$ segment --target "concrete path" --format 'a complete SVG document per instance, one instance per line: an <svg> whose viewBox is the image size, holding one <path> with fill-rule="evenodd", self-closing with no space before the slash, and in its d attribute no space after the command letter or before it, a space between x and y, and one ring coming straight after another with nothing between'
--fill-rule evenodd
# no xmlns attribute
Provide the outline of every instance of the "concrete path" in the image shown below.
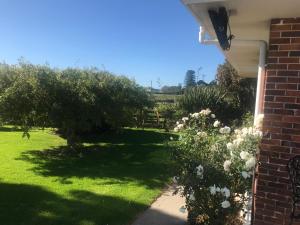
<svg viewBox="0 0 300 225"><path fill-rule="evenodd" d="M140 215L132 225L187 225L187 211L181 213L180 208L185 205L185 199L178 194L173 196L173 193L176 187L170 186L151 206L150 208L146 210L143 214Z"/></svg>

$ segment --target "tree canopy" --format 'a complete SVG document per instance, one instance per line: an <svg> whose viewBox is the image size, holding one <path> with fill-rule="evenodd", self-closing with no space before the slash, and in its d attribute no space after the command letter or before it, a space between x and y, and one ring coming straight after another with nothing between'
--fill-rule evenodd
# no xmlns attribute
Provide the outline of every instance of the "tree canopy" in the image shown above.
<svg viewBox="0 0 300 225"><path fill-rule="evenodd" d="M252 112L254 111L256 94L256 85L257 83L256 78L244 78L240 77L238 73L232 65L226 60L224 64L220 64L218 67L216 76L217 84L229 92L234 96L236 97L242 111L247 112Z"/></svg>
<svg viewBox="0 0 300 225"><path fill-rule="evenodd" d="M184 81L185 88L190 88L188 87L196 86L196 82L195 71L193 70L188 70L186 73Z"/></svg>
<svg viewBox="0 0 300 225"><path fill-rule="evenodd" d="M3 122L23 126L25 133L33 126L45 127L48 126L58 128L67 138L69 146L76 143L76 134L83 132L88 132L94 129L106 129L110 128L114 129L134 123L134 116L137 111L153 104L145 89L138 85L133 81L123 76L117 76L105 71L101 71L97 69L76 69L70 68L62 70L53 69L47 66L34 65L26 63L21 63L17 65L0 64L0 117Z"/></svg>

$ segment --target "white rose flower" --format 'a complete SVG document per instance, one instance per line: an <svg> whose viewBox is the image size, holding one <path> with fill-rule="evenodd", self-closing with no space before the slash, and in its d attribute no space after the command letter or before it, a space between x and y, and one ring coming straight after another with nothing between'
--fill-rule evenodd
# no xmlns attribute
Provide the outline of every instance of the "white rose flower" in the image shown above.
<svg viewBox="0 0 300 225"><path fill-rule="evenodd" d="M176 125L179 125L181 123L178 121L177 120Z"/></svg>
<svg viewBox="0 0 300 225"><path fill-rule="evenodd" d="M215 114L211 114L211 118L215 119L216 118Z"/></svg>
<svg viewBox="0 0 300 225"><path fill-rule="evenodd" d="M226 160L223 165L225 171L228 172L230 171L230 167L232 162L230 160Z"/></svg>
<svg viewBox="0 0 300 225"><path fill-rule="evenodd" d="M244 195L245 198L247 198L251 197L249 192L247 190Z"/></svg>
<svg viewBox="0 0 300 225"><path fill-rule="evenodd" d="M229 201L226 200L221 203L222 208L229 208L231 205Z"/></svg>
<svg viewBox="0 0 300 225"><path fill-rule="evenodd" d="M222 134L229 134L231 132L231 128L227 126L226 126L222 128L220 128L219 132Z"/></svg>
<svg viewBox="0 0 300 225"><path fill-rule="evenodd" d="M201 178L202 180L203 177L204 169L202 165L198 165L200 166L196 167L196 172L197 176Z"/></svg>
<svg viewBox="0 0 300 225"><path fill-rule="evenodd" d="M218 187L216 187L216 192L220 192L222 190Z"/></svg>
<svg viewBox="0 0 300 225"><path fill-rule="evenodd" d="M214 186L211 186L209 187L211 195L215 195L217 192L215 184Z"/></svg>
<svg viewBox="0 0 300 225"><path fill-rule="evenodd" d="M245 179L252 177L251 176L248 172L244 171L242 171L242 177Z"/></svg>
<svg viewBox="0 0 300 225"><path fill-rule="evenodd" d="M234 145L238 146L245 140L243 138L239 137L233 141Z"/></svg>
<svg viewBox="0 0 300 225"><path fill-rule="evenodd" d="M179 132L179 131L178 127L175 127L174 130L174 132Z"/></svg>
<svg viewBox="0 0 300 225"><path fill-rule="evenodd" d="M208 107L205 111L207 116L208 115L212 112L211 111Z"/></svg>
<svg viewBox="0 0 300 225"><path fill-rule="evenodd" d="M170 140L173 141L175 139L172 137L170 137Z"/></svg>
<svg viewBox="0 0 300 225"><path fill-rule="evenodd" d="M196 200L194 194L194 192L192 192L189 196L189 200L194 201Z"/></svg>
<svg viewBox="0 0 300 225"><path fill-rule="evenodd" d="M235 128L234 133L238 135L241 134L241 130L237 129L236 130Z"/></svg>
<svg viewBox="0 0 300 225"><path fill-rule="evenodd" d="M230 196L230 190L226 187L225 187L221 189L221 193L227 198L231 197Z"/></svg>
<svg viewBox="0 0 300 225"><path fill-rule="evenodd" d="M250 154L248 152L244 151L243 150L240 154L240 158L243 160L247 160L250 156Z"/></svg>
<svg viewBox="0 0 300 225"><path fill-rule="evenodd" d="M185 122L189 120L189 118L187 117L183 117L182 120L183 121Z"/></svg>
<svg viewBox="0 0 300 225"><path fill-rule="evenodd" d="M256 130L252 128L254 127L249 127L248 129L248 133L249 135L253 135L255 131Z"/></svg>
<svg viewBox="0 0 300 225"><path fill-rule="evenodd" d="M255 157L252 156L252 157L247 160L245 164L246 169L250 169L254 168L256 164L256 160Z"/></svg>
<svg viewBox="0 0 300 225"><path fill-rule="evenodd" d="M202 110L200 111L200 115L204 115L207 116L211 113L211 110L207 108L208 109Z"/></svg>
<svg viewBox="0 0 300 225"><path fill-rule="evenodd" d="M207 133L205 132L200 132L202 131L198 132L197 131L197 135L201 137L207 137Z"/></svg>
<svg viewBox="0 0 300 225"><path fill-rule="evenodd" d="M241 135L244 137L248 135L248 128L243 128L241 132Z"/></svg>
<svg viewBox="0 0 300 225"><path fill-rule="evenodd" d="M226 146L228 150L232 150L233 148L233 144L229 142L229 144L228 142Z"/></svg>
<svg viewBox="0 0 300 225"><path fill-rule="evenodd" d="M199 118L199 113L194 113L190 116L193 118Z"/></svg>
<svg viewBox="0 0 300 225"><path fill-rule="evenodd" d="M220 122L217 120L216 120L213 125L215 127L219 127L220 126Z"/></svg>
<svg viewBox="0 0 300 225"><path fill-rule="evenodd" d="M224 129L226 134L229 134L231 132L231 128L227 126L225 126Z"/></svg>
<svg viewBox="0 0 300 225"><path fill-rule="evenodd" d="M184 125L182 124L180 124L176 127L179 129L183 129L184 127Z"/></svg>

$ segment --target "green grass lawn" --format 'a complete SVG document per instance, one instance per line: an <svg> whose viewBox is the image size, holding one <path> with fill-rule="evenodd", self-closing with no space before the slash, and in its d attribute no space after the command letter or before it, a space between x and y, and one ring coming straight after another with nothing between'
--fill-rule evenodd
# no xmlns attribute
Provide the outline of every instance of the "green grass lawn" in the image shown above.
<svg viewBox="0 0 300 225"><path fill-rule="evenodd" d="M3 126L0 130L0 224L8 225L124 225L128 224L158 196L169 178L171 163L165 141L169 139L169 135L157 130L151 130L125 129L123 133L118 135L110 134L99 136L95 135L83 138L85 146L78 154L65 149L66 141L49 130L32 130L30 139L21 138L23 132Z"/></svg>

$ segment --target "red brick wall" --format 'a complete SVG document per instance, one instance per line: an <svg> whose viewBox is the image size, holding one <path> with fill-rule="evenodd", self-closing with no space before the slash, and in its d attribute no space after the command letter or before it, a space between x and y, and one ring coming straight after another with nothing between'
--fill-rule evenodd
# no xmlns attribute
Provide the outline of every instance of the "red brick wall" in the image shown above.
<svg viewBox="0 0 300 225"><path fill-rule="evenodd" d="M262 141L259 159L255 202L254 221L254 225L282 225L289 224L289 218L291 210L291 191L289 183L289 179L286 167L288 160L293 156L300 153L300 18L294 18L292 19L273 19L271 22L269 47L266 72L264 111L265 116L263 128L264 133L264 137ZM293 223L299 225L300 221Z"/></svg>

